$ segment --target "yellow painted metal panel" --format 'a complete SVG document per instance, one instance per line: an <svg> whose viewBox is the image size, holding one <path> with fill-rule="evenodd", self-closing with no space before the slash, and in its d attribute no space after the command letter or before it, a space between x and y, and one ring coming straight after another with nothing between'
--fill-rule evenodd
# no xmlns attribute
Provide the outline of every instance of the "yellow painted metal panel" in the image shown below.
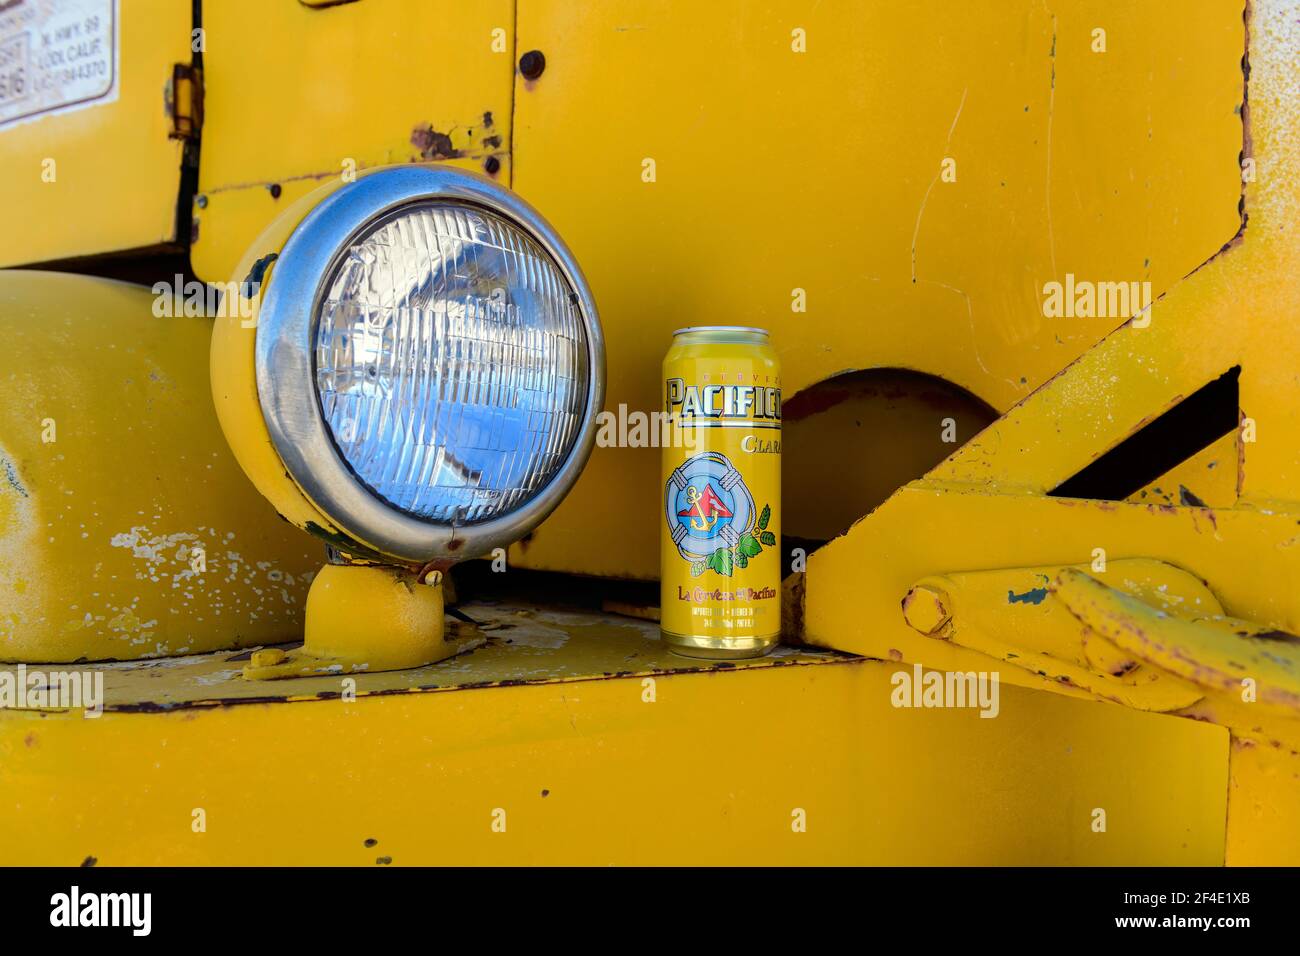
<svg viewBox="0 0 1300 956"><path fill-rule="evenodd" d="M1294 834L1300 831L1300 760L1295 753L1249 739L1234 738L1231 742L1230 787L1228 806L1226 864L1233 866L1253 866L1276 865L1280 861L1300 866L1300 853L1295 846Z"/></svg>
<svg viewBox="0 0 1300 956"><path fill-rule="evenodd" d="M1128 500L1170 505L1195 505L1198 501L1213 507L1232 507L1237 497L1238 464L1240 452L1238 433L1234 431L1217 440L1130 496Z"/></svg>
<svg viewBox="0 0 1300 956"><path fill-rule="evenodd" d="M176 209L180 185L182 141L168 138L172 125L169 107L174 65L191 63L191 4L174 0L130 0L115 5L119 15L119 94L117 100L70 112L42 116L32 121L0 129L0 203L6 227L0 235L0 266L57 260L176 241ZM43 178L53 160L53 182Z"/></svg>
<svg viewBox="0 0 1300 956"><path fill-rule="evenodd" d="M106 696L138 712L108 711L95 720L73 713L0 712L0 790L16 796L12 810L0 816L0 861L12 863L187 864L708 864L947 863L1218 864L1222 862L1228 751L1224 729L1004 687L997 719L981 719L973 709L919 710L892 706L894 664L802 654L727 667L674 664L646 622L531 609L511 628L491 630L491 646L417 672L358 675L356 700L341 699L338 678L293 682L306 698L327 687L328 699L235 704L237 663L200 657L153 668L118 666ZM202 707L176 704L186 685L208 700ZM499 609L469 607L471 615L511 619ZM1094 809L1106 810L1106 832L1093 831ZM441 689L409 690L411 673ZM170 700L169 709L139 712L145 702ZM653 701L641 674L653 674Z"/></svg>
<svg viewBox="0 0 1300 956"><path fill-rule="evenodd" d="M500 164L496 177L509 183L510 117L514 67L513 4L508 0L462 3L451 0L385 0L314 8L295 2L266 3L261 0L223 0L205 5L205 114L199 188L194 215L199 227L191 255L196 273L209 281L226 281L251 241L288 203L323 182L371 166L436 159L481 171L490 156Z"/></svg>
<svg viewBox="0 0 1300 956"><path fill-rule="evenodd" d="M845 369L894 366L930 372L964 387L1003 411L1050 377L1123 319L1045 319L1042 286L1071 274L1093 281L1149 281L1157 296L1217 251L1239 228L1243 27L1241 3L1016 2L948 4L835 2L654 4L630 0L584 5L552 0L520 0L517 46L545 52L547 69L536 81L516 81L514 187L549 216L584 264L608 329L609 407L654 410L660 401L655 368L674 328L700 322L770 326L783 366L787 396ZM626 503L654 499L655 449L597 449L575 493L512 559L529 566L653 577L656 529L651 514ZM613 526L619 529L617 547L592 547ZM807 313L791 312L794 289L806 292ZM1097 27L1106 29L1106 52L1093 52ZM955 160L955 180L942 177L944 159Z"/></svg>
<svg viewBox="0 0 1300 956"><path fill-rule="evenodd" d="M1227 612L1295 633L1300 627L1300 613L1292 551L1296 543L1297 512L1266 514L1253 510L1219 510L1132 503L1098 502L983 492L968 486L916 481L847 533L810 556L805 587L805 638L817 644L949 670L988 670L993 659L943 640L929 639L906 625L898 603L916 580L945 568L968 569L1070 564L1090 566L1099 547L1109 562L1146 555L1173 563L1206 581ZM1236 834L1254 849L1248 857L1277 864L1296 864L1298 814L1291 811L1295 777L1300 771L1300 718L1279 718L1230 691L1217 695L1206 692L1205 700L1183 713L1228 725L1277 756L1278 770L1243 775L1244 787L1258 784L1263 789L1243 794L1244 805L1277 805L1278 811L1242 813ZM1004 683L1073 691L1054 677L1004 665L1000 669ZM994 636L1008 640L1018 631L1007 627ZM1264 824L1277 824L1278 830L1261 831ZM1037 609L1021 604L1027 617ZM1106 584L1106 572L1094 575ZM1176 645L1170 653L1187 653ZM1246 673L1263 681L1267 675Z"/></svg>
<svg viewBox="0 0 1300 956"><path fill-rule="evenodd" d="M211 402L207 366L210 321L195 316L156 317L151 290L124 283L57 273L0 271L0 335L6 343L5 399L0 409L0 659L35 661L155 657L292 638L300 634L307 583L323 557L319 543L283 522L246 479L223 440Z"/></svg>
<svg viewBox="0 0 1300 956"><path fill-rule="evenodd" d="M1167 561L1207 581L1227 613L1265 622L1293 632L1300 630L1300 597L1289 553L1296 545L1300 512L1280 513L1277 520L1250 510L1220 510L990 493L963 485L915 481L854 527L810 556L805 590L805 638L816 644L878 657L898 656L944 669L978 669L982 656L924 637L905 625L898 604L917 579L946 571L1065 565L1092 565L1094 549L1102 548L1107 562L1142 556ZM1036 676L1007 673L1003 679L1046 688L1050 683Z"/></svg>

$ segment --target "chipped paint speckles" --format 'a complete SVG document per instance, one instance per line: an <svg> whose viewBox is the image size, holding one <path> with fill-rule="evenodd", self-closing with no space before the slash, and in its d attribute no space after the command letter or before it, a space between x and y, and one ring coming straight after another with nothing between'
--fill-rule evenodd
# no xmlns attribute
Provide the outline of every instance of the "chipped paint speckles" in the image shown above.
<svg viewBox="0 0 1300 956"><path fill-rule="evenodd" d="M0 658L25 662L136 658L289 639L301 630L306 577L320 565L313 542L280 522L234 463L212 410L208 364L211 324L203 318L180 316L162 323L152 314L153 296L148 288L69 274L12 271L0 274L0 330L9 346L5 402L0 405L0 627ZM188 560L201 543L207 572L198 574Z"/></svg>

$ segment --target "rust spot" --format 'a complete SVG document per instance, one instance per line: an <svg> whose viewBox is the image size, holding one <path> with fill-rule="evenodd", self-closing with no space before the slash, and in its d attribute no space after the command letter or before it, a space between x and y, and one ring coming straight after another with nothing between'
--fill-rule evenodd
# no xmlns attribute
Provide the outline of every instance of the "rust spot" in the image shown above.
<svg viewBox="0 0 1300 956"><path fill-rule="evenodd" d="M454 147L449 134L434 130L430 123L415 126L411 135L410 142L418 150L422 158L428 160L434 160L458 158L462 155L461 151Z"/></svg>
<svg viewBox="0 0 1300 956"><path fill-rule="evenodd" d="M376 858L376 865L390 865L392 862L392 856L382 856Z"/></svg>
<svg viewBox="0 0 1300 956"><path fill-rule="evenodd" d="M364 842L364 847L370 848L376 846L378 841L373 838L367 838Z"/></svg>
<svg viewBox="0 0 1300 956"><path fill-rule="evenodd" d="M1274 641L1291 644L1300 644L1300 636L1280 630L1275 629L1270 631L1258 632L1253 635L1254 639Z"/></svg>
<svg viewBox="0 0 1300 956"><path fill-rule="evenodd" d="M94 867L98 862L97 858L92 855L88 855L82 862L80 866L84 868L90 867Z"/></svg>
<svg viewBox="0 0 1300 956"><path fill-rule="evenodd" d="M29 732L24 738L24 745L30 748L35 745L37 741L37 737L33 732Z"/></svg>

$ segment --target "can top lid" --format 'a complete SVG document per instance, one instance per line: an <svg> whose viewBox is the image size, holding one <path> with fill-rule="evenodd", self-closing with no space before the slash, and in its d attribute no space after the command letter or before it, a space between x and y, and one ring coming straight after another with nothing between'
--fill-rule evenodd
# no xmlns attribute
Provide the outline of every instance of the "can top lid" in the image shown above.
<svg viewBox="0 0 1300 956"><path fill-rule="evenodd" d="M681 328L674 331L674 336L690 333L703 332L722 332L747 333L768 336L768 330L756 327L717 325L705 325Z"/></svg>

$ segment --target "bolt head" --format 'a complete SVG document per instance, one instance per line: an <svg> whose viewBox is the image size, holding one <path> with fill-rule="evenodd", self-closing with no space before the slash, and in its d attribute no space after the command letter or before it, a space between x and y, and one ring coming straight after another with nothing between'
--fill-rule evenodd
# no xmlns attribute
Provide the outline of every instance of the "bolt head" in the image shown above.
<svg viewBox="0 0 1300 956"><path fill-rule="evenodd" d="M939 636L941 631L951 618L948 595L940 589L919 585L909 590L902 603L903 615L908 624L916 630L923 634Z"/></svg>
<svg viewBox="0 0 1300 956"><path fill-rule="evenodd" d="M532 50L523 54L519 61L519 71L527 80L535 80L543 74L546 64L545 56L538 50Z"/></svg>

